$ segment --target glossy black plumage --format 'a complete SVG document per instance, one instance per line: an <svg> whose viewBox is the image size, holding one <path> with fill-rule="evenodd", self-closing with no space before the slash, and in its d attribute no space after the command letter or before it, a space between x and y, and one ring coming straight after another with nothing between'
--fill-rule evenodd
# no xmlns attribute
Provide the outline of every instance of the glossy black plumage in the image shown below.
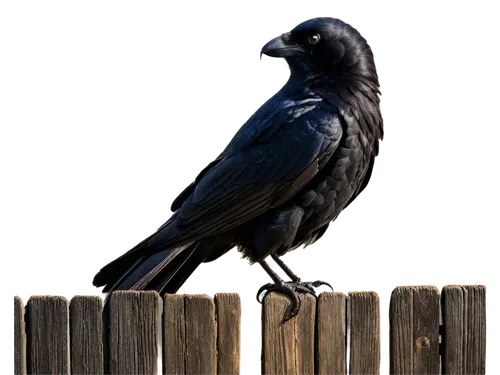
<svg viewBox="0 0 500 375"><path fill-rule="evenodd" d="M261 53L286 58L292 74L284 87L270 99L243 125L223 152L200 173L194 182L175 199L172 205L173 215L159 230L127 253L102 269L93 280L96 286L106 285L105 291L116 289L154 289L164 292L175 292L200 263L215 260L236 245L251 262L261 261L271 254L280 255L303 244L311 244L320 238L334 219L347 207L366 186L370 178L383 129L379 105L378 79L371 50L363 37L352 27L337 19L317 18L303 23L265 45Z"/></svg>

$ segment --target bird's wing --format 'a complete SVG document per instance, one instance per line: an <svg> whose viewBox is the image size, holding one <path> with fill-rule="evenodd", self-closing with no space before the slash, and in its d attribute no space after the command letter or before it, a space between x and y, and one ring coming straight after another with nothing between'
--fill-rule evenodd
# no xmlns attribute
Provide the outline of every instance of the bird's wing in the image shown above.
<svg viewBox="0 0 500 375"><path fill-rule="evenodd" d="M201 171L193 182L183 190L173 202L171 206L172 211L177 211L191 194L204 176L219 163L227 157L256 144L265 142L269 138L279 129L284 122L289 122L299 117L303 114L317 107L322 100L320 97L309 96L302 100L285 100L279 93L267 101L239 130L226 148L218 158L211 162Z"/></svg>
<svg viewBox="0 0 500 375"><path fill-rule="evenodd" d="M193 193L196 187L206 173L209 171L223 159L220 157L210 163L199 173L194 182L193 182L182 191L179 195L173 202L170 209L174 212L178 210L182 205L187 198Z"/></svg>
<svg viewBox="0 0 500 375"><path fill-rule="evenodd" d="M342 135L342 129L338 114L333 107L328 107L318 101L313 105L289 107L285 117L282 112L273 117L268 124L257 132L246 132L252 136L248 137L245 145L242 141L246 130L240 132L237 147L227 149L222 155L223 159L214 164L201 178L190 195L185 197L181 207L172 218L161 229L157 239L165 243L172 243L205 237L231 229L286 201L315 176L336 149Z"/></svg>

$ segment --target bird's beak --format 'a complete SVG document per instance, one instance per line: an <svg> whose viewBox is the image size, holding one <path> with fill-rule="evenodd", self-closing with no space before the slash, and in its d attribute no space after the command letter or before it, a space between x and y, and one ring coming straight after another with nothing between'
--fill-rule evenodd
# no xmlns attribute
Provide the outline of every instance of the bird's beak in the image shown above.
<svg viewBox="0 0 500 375"><path fill-rule="evenodd" d="M264 54L273 57L287 57L299 54L305 52L305 48L293 41L290 33L286 33L273 39L266 44L262 49L260 55Z"/></svg>

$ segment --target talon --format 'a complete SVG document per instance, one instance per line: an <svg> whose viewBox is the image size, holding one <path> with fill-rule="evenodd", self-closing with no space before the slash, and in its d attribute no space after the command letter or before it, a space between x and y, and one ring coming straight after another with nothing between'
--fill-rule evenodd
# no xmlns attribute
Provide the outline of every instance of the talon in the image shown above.
<svg viewBox="0 0 500 375"><path fill-rule="evenodd" d="M292 299L292 301L285 312L282 323L284 323L293 318L297 315L300 310L301 303L299 298L296 299Z"/></svg>
<svg viewBox="0 0 500 375"><path fill-rule="evenodd" d="M307 290L307 289L297 285L292 286L287 283L280 284L266 284L260 288L257 294L257 299L259 303L262 303L260 297L263 292L276 292L281 293L289 297L291 301L285 312L284 317L282 323L283 323L291 319L297 315L300 309L301 303L297 293L301 288Z"/></svg>
<svg viewBox="0 0 500 375"><path fill-rule="evenodd" d="M300 280L300 285L309 290L309 292L315 295L315 296L319 296L319 293L323 291L325 289L330 289L335 288L335 284L334 286L330 281L326 280Z"/></svg>
<svg viewBox="0 0 500 375"><path fill-rule="evenodd" d="M264 290L257 295L257 303L258 301L259 305L262 305L263 302L265 297L266 297L267 293L269 293L269 290Z"/></svg>
<svg viewBox="0 0 500 375"><path fill-rule="evenodd" d="M334 290L332 286L329 283L319 280L316 281L311 284L316 288L320 286L324 285L328 286L331 290L333 292Z"/></svg>
<svg viewBox="0 0 500 375"><path fill-rule="evenodd" d="M300 284L302 285L297 285L296 288L298 292L306 293L307 294L311 294L315 295L315 293L314 289L304 284Z"/></svg>
<svg viewBox="0 0 500 375"><path fill-rule="evenodd" d="M267 289L269 288L269 283L267 280L265 283L260 286L256 293L257 293L257 295L261 293Z"/></svg>
<svg viewBox="0 0 500 375"><path fill-rule="evenodd" d="M298 296L295 292L295 291L288 287L284 287L282 290L281 287L278 291L283 293L284 294L289 296L291 300L290 304L285 312L283 319L283 323L284 323L289 320L296 316L300 310L301 302Z"/></svg>
<svg viewBox="0 0 500 375"><path fill-rule="evenodd" d="M301 303L298 293L302 293L316 295L314 288L324 285L326 285L333 290L330 284L319 280L314 282L302 282L298 281L286 282L282 282L275 284L271 284L271 283L263 285L258 291L257 296L257 301L261 304L263 301L264 297L260 298L264 292L264 296L269 292L273 291L287 295L291 300L290 304L286 309L282 323L283 323L297 316L300 309Z"/></svg>
<svg viewBox="0 0 500 375"><path fill-rule="evenodd" d="M257 301L261 304L262 304L263 298L261 300L260 298L263 292L266 291L266 293L264 293L264 296L268 293L273 285L274 284L269 283L264 285L258 290L257 295L257 297L256 295Z"/></svg>

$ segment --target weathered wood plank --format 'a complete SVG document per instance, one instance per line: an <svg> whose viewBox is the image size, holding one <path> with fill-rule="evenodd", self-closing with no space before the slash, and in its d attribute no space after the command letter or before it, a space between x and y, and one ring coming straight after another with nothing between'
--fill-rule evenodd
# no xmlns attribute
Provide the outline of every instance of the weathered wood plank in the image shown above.
<svg viewBox="0 0 500 375"><path fill-rule="evenodd" d="M111 374L157 374L157 350L158 340L157 336L159 320L158 314L159 302L158 293L153 291L117 291L112 293L109 301L110 325L109 355L110 359L109 369Z"/></svg>
<svg viewBox="0 0 500 375"><path fill-rule="evenodd" d="M443 374L485 374L486 332L486 288L480 285L466 286L451 285L443 288L442 295L442 305L444 330L443 339Z"/></svg>
<svg viewBox="0 0 500 375"><path fill-rule="evenodd" d="M283 318L290 303L289 298L278 293L269 293L264 297L262 322L263 324L262 373L268 375L299 375L314 374L314 344L316 301L313 295L301 295L302 304L298 316L284 323Z"/></svg>
<svg viewBox="0 0 500 375"><path fill-rule="evenodd" d="M390 373L399 375L414 374L440 374L439 339L439 290L432 286L412 286L408 287L399 287L394 290L391 297L390 312Z"/></svg>
<svg viewBox="0 0 500 375"><path fill-rule="evenodd" d="M163 333L162 337L163 341L163 356L162 360L163 374L171 375L182 374L186 374L185 365L185 351L186 353L185 333L186 321L185 323L184 295L180 295L166 294L163 300L164 304L163 315Z"/></svg>
<svg viewBox="0 0 500 375"><path fill-rule="evenodd" d="M297 374L304 375L314 375L315 371L315 334L316 312L316 297L309 294L301 295L301 312L297 315L295 324L296 324L295 332L296 336L296 346Z"/></svg>
<svg viewBox="0 0 500 375"><path fill-rule="evenodd" d="M443 356L442 369L444 374L455 374L460 375L464 374L463 364L464 360L463 346L466 339L465 328L463 324L467 310L465 307L466 301L464 297L465 292L461 286L448 286L443 289L442 296L442 301L443 323L444 327L443 336Z"/></svg>
<svg viewBox="0 0 500 375"><path fill-rule="evenodd" d="M216 309L217 333L217 375L240 375L240 352L241 318L241 302L238 294L217 293L214 300Z"/></svg>
<svg viewBox="0 0 500 375"><path fill-rule="evenodd" d="M206 295L185 295L186 349L186 374L205 374L216 375L216 357L216 333L215 306L213 300Z"/></svg>
<svg viewBox="0 0 500 375"><path fill-rule="evenodd" d="M328 292L320 295L317 302L317 336L316 340L317 344L316 355L316 371L318 375L343 375L347 374L346 317L346 306L347 300L345 294L341 293L332 293Z"/></svg>
<svg viewBox="0 0 500 375"><path fill-rule="evenodd" d="M348 324L350 328L350 349L349 374L356 375L378 375L380 370L380 324L379 301L378 295L374 292L349 292L348 311Z"/></svg>
<svg viewBox="0 0 500 375"><path fill-rule="evenodd" d="M473 285L471 286L466 286L468 294L468 310L467 314L468 318L467 323L467 346L466 350L467 354L467 359L465 369L466 374L485 374L486 350L486 287L481 285Z"/></svg>
<svg viewBox="0 0 500 375"><path fill-rule="evenodd" d="M65 298L56 296L32 296L28 302L27 307L27 323L28 359L29 357L28 370L28 374L70 374L70 369L69 322L68 315L69 315L68 302Z"/></svg>
<svg viewBox="0 0 500 375"><path fill-rule="evenodd" d="M413 343L408 338L413 337L413 290L409 287L398 287L392 293L390 304L390 374L399 375L413 375Z"/></svg>
<svg viewBox="0 0 500 375"><path fill-rule="evenodd" d="M103 303L100 297L92 296L75 296L70 303L70 321L71 365L71 374L103 374L103 354L102 331L102 321Z"/></svg>
<svg viewBox="0 0 500 375"><path fill-rule="evenodd" d="M26 360L26 337L24 315L24 306L23 301L17 295L14 299L14 374L19 375L24 375L27 373Z"/></svg>

